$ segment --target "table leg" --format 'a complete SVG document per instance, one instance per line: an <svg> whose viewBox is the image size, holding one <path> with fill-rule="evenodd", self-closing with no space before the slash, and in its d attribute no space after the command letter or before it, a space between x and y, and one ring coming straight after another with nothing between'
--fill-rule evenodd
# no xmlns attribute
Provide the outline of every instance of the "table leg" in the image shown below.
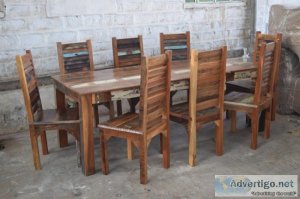
<svg viewBox="0 0 300 199"><path fill-rule="evenodd" d="M65 103L65 94L57 89L56 90L56 100L57 110L61 111L65 111L66 108ZM68 138L67 131L63 130L58 130L58 143L60 148L68 146Z"/></svg>
<svg viewBox="0 0 300 199"><path fill-rule="evenodd" d="M94 151L94 131L93 124L94 116L92 101L92 96L90 95L85 95L80 97L80 115L81 123L80 128L81 132L80 136L81 142L81 153L82 171L86 176L94 174L95 170Z"/></svg>

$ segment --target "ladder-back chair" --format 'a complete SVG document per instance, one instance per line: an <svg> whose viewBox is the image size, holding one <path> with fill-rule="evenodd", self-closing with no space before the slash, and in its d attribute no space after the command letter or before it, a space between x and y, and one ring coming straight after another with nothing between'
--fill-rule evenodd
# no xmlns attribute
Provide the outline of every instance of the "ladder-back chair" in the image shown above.
<svg viewBox="0 0 300 199"><path fill-rule="evenodd" d="M170 92L171 68L172 55L170 51L165 53L165 54L149 58L143 57L141 68L141 84L140 88L141 92L140 103L140 109L139 114L135 113L128 113L99 126L102 131L100 131L101 156L102 160L102 171L104 174L108 174L108 164L107 143L110 138L113 137L125 138L131 142L139 149L140 157L140 184L147 184L147 153L148 147L153 137L162 134L163 168L169 168L170 164L169 150L170 130L169 126ZM128 148L128 153L132 153L132 149L129 143Z"/></svg>

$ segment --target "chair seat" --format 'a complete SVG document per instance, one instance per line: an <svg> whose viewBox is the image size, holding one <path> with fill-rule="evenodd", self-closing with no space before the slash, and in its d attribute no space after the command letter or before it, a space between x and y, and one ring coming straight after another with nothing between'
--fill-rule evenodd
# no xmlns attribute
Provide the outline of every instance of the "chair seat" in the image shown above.
<svg viewBox="0 0 300 199"><path fill-rule="evenodd" d="M254 104L253 100L254 98L254 94L249 93L237 92L232 92L224 96L224 105L225 109L227 109L233 106L237 106L241 107L242 106L246 108L251 108L264 107L267 105L269 105L271 103L272 99L271 97L262 97L261 101L259 105Z"/></svg>
<svg viewBox="0 0 300 199"><path fill-rule="evenodd" d="M181 118L179 119L189 120L189 112L188 103L180 103L182 104L177 104L172 106L170 112L170 116L172 117ZM197 111L197 120L203 120L204 118L211 117L217 115L219 115L219 109L217 108L208 108L210 109L200 110L202 111Z"/></svg>
<svg viewBox="0 0 300 199"><path fill-rule="evenodd" d="M125 114L119 117L108 121L104 123L98 125L99 128L106 129L114 130L119 131L136 134L142 134L139 117L140 116L136 113L127 113L129 114Z"/></svg>
<svg viewBox="0 0 300 199"><path fill-rule="evenodd" d="M254 91L255 87L252 79L251 78L247 78L245 79L240 79L232 81L230 81L226 82L226 90L230 92L231 91L245 92L250 93L254 93Z"/></svg>
<svg viewBox="0 0 300 199"><path fill-rule="evenodd" d="M78 123L80 122L77 108L68 108L63 112L59 112L55 109L53 109L43 110L41 117L37 118L32 124L37 125L47 125L56 124L54 125L61 124L71 124Z"/></svg>

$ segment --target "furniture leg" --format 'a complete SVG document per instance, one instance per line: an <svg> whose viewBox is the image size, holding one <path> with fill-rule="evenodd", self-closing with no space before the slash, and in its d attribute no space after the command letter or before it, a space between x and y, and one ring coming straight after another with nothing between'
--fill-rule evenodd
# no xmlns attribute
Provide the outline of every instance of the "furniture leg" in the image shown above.
<svg viewBox="0 0 300 199"><path fill-rule="evenodd" d="M193 167L195 166L196 152L196 141L197 143L196 134L196 122L194 121L193 120L189 126L189 165Z"/></svg>
<svg viewBox="0 0 300 199"><path fill-rule="evenodd" d="M33 159L34 165L36 170L41 170L41 166L39 152L38 141L35 128L32 126L30 126L29 129L31 143L32 149Z"/></svg>
<svg viewBox="0 0 300 199"><path fill-rule="evenodd" d="M43 155L47 155L49 153L48 150L47 139L46 135L46 131L42 131L41 133L41 137L42 151Z"/></svg>
<svg viewBox="0 0 300 199"><path fill-rule="evenodd" d="M140 146L140 183L143 184L147 184L147 144L143 137L141 141Z"/></svg>
<svg viewBox="0 0 300 199"><path fill-rule="evenodd" d="M220 120L215 122L216 127L215 131L215 135L216 149L216 155L221 156L223 153L223 125L224 121L223 123L223 118Z"/></svg>
<svg viewBox="0 0 300 199"><path fill-rule="evenodd" d="M267 109L265 115L265 122L264 126L265 124L264 131L264 138L267 139L270 137L270 125L272 118L272 109L270 110L271 109Z"/></svg>
<svg viewBox="0 0 300 199"><path fill-rule="evenodd" d="M131 140L127 139L127 156L129 160L133 160L133 155L134 157L133 150L133 144Z"/></svg>
<svg viewBox="0 0 300 199"><path fill-rule="evenodd" d="M232 110L229 111L229 112L231 124L231 133L236 133L237 129L236 128L236 111Z"/></svg>
<svg viewBox="0 0 300 199"><path fill-rule="evenodd" d="M80 126L81 132L81 139L80 137L81 145L81 151L82 167L82 171L86 176L94 174L95 170L94 151L94 138L93 117L94 119L93 113L92 96L90 95L82 95L80 99L80 117L81 121L82 121Z"/></svg>
<svg viewBox="0 0 300 199"><path fill-rule="evenodd" d="M98 105L96 104L93 105L94 117L95 127L97 127L99 123L99 114Z"/></svg>
<svg viewBox="0 0 300 199"><path fill-rule="evenodd" d="M65 102L65 94L60 91L57 88L56 90L56 98L57 110L60 111L65 111L66 107ZM68 138L67 131L63 130L58 130L58 135L59 147L64 147L68 146Z"/></svg>
<svg viewBox="0 0 300 199"><path fill-rule="evenodd" d="M256 108L255 111L254 109L251 115L251 132L252 130L251 135L251 149L254 149L254 151L257 147L257 141L258 129L259 121L258 121L259 116L259 112Z"/></svg>
<svg viewBox="0 0 300 199"><path fill-rule="evenodd" d="M169 129L167 129L164 133L160 134L162 137L162 141L163 147L162 145L163 149L162 147L163 153L163 167L167 169L168 168L170 167L170 151L169 149L170 145L169 147L170 140L169 133Z"/></svg>
<svg viewBox="0 0 300 199"><path fill-rule="evenodd" d="M101 155L102 165L101 163L102 172L105 176L106 175L109 173L108 158L108 153L107 140L105 138L104 133L101 133L100 131L101 136L100 134L100 142L101 152L100 150Z"/></svg>
<svg viewBox="0 0 300 199"><path fill-rule="evenodd" d="M117 115L120 116L122 115L122 104L121 100L117 100Z"/></svg>

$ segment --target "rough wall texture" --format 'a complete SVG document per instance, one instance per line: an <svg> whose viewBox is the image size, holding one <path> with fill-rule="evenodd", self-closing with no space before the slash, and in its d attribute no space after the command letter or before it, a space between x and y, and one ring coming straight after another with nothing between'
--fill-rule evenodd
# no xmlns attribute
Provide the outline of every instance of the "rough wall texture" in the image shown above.
<svg viewBox="0 0 300 199"><path fill-rule="evenodd" d="M282 50L282 60L279 73L278 92L279 103L278 104L280 113L291 113L296 112L300 114L300 65L299 61L300 53L300 6L293 6L273 5L270 10L269 31L272 35L277 32L281 32L283 36L282 46L288 50Z"/></svg>
<svg viewBox="0 0 300 199"><path fill-rule="evenodd" d="M105 14L69 16L61 17L47 17L46 0L4 0L6 7L5 18L0 18L0 81L5 81L17 78L15 62L15 55L23 53L25 49L31 48L38 76L48 75L58 71L58 65L56 49L56 42L73 42L92 39L96 69L113 64L112 59L111 38L115 36L120 38L125 37L132 37L142 33L146 55L153 55L159 52L159 32L169 33L182 32L190 30L192 47L198 49L210 49L225 45L230 49L239 49L250 46L250 36L253 19L251 10L250 0L236 3L202 4L192 8L186 8L185 0L116 0L117 12ZM0 132L5 132L16 124L26 124L22 94L18 91L7 91L0 93L0 126L6 126ZM53 90L41 93L45 100L43 104L48 104L48 99L53 99Z"/></svg>
<svg viewBox="0 0 300 199"><path fill-rule="evenodd" d="M257 4L256 7L257 11L256 18L256 30L259 30L266 33L268 32L269 22L269 16L270 10L272 5L278 4L283 5L300 5L300 1L298 0L257 0Z"/></svg>

